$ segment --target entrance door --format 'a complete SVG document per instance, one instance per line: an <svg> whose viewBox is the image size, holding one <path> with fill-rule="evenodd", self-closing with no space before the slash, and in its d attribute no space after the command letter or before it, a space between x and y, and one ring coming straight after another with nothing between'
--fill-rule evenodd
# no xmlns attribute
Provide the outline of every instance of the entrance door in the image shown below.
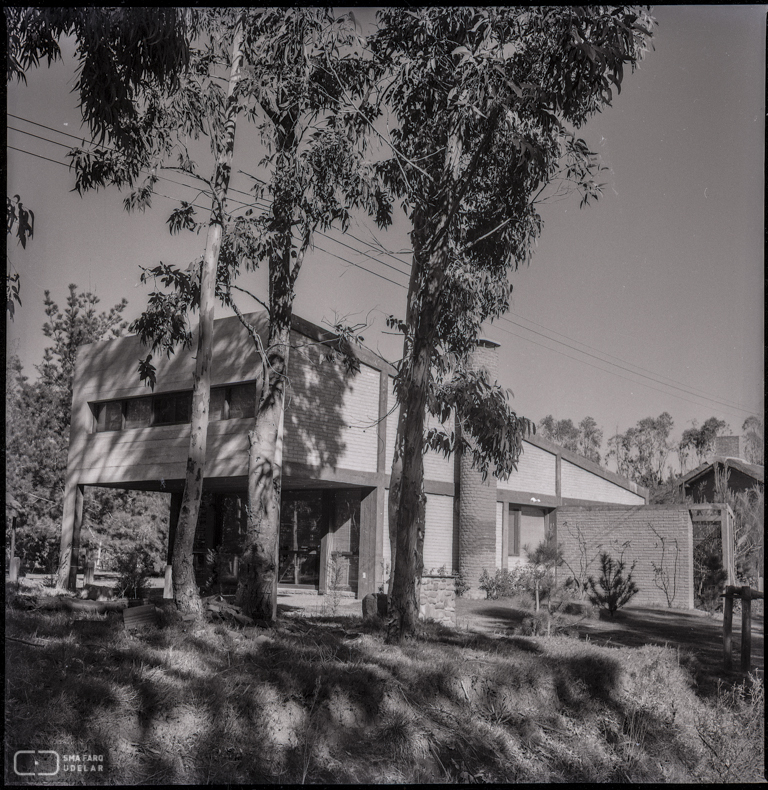
<svg viewBox="0 0 768 790"><path fill-rule="evenodd" d="M321 540L328 530L327 509L324 505L324 497L321 491L284 491L282 495L280 533L279 584L318 588L320 580L321 554Z"/></svg>

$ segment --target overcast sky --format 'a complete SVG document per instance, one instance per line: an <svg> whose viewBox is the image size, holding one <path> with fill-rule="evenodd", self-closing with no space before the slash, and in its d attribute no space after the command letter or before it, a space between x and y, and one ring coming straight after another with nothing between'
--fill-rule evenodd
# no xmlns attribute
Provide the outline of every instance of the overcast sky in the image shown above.
<svg viewBox="0 0 768 790"><path fill-rule="evenodd" d="M621 95L581 133L607 166L605 196L596 204L580 211L577 197L544 206L545 228L529 267L512 274L513 310L487 328L486 335L500 343L500 384L513 390L517 412L538 422L546 414L575 420L592 415L608 436L667 410L675 420L674 438L695 420L718 416L738 434L745 418L764 411L763 345L765 70L765 6L657 6L654 47L634 74L626 74ZM82 133L75 95L72 60L28 73L28 84L8 86L8 195L19 194L36 215L35 236L24 251L14 243L7 245L11 262L21 275L23 305L8 324L7 351L18 354L31 377L47 342L42 334L44 289L63 307L70 281L99 295L104 309L126 296L128 319L136 317L146 301L147 287L139 282L140 268L162 261L183 266L203 252L203 236L169 237L165 221L174 201L160 196L145 215L127 215L115 188L81 197L71 191L75 179L65 166L67 147ZM408 224L399 216L391 232L374 234L394 256L375 253L367 226L352 227L354 237L319 237L299 280L295 312L320 325L337 315L370 323L365 341L391 360L400 356L400 339L384 334L387 314L403 316L409 258ZM246 133L236 148L236 166L248 170L253 158ZM158 191L171 198L192 196L189 189L162 180ZM232 186L247 192L249 180L237 174ZM252 286L264 293L262 277L255 275Z"/></svg>

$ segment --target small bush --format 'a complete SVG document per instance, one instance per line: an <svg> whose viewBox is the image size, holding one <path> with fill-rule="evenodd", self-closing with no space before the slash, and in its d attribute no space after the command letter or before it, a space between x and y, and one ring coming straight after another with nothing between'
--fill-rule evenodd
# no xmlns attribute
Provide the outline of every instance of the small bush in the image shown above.
<svg viewBox="0 0 768 790"><path fill-rule="evenodd" d="M631 576L636 563L634 561L625 579L624 575L626 564L622 559L616 561L606 552L601 552L600 559L601 575L596 583L591 575L588 580L589 590L589 600L595 605L607 609L612 618L616 611L630 601L639 591Z"/></svg>
<svg viewBox="0 0 768 790"><path fill-rule="evenodd" d="M721 593L724 585L727 580L727 573L723 567L720 554L715 552L708 555L703 562L703 573L699 589L698 601L702 609L710 613L717 611L722 605Z"/></svg>
<svg viewBox="0 0 768 790"><path fill-rule="evenodd" d="M116 563L119 576L114 589L119 597L142 598L148 593L147 581L153 574L153 560L151 555L143 546L134 546L129 552L118 557Z"/></svg>
<svg viewBox="0 0 768 790"><path fill-rule="evenodd" d="M485 567L479 579L479 588L485 591L487 599L495 600L499 598L510 597L516 593L518 589L519 578L517 574L513 575L506 569L498 569L492 577Z"/></svg>
<svg viewBox="0 0 768 790"><path fill-rule="evenodd" d="M456 597L462 597L465 592L470 589L470 585L469 585L461 572L458 572L455 577L455 591Z"/></svg>

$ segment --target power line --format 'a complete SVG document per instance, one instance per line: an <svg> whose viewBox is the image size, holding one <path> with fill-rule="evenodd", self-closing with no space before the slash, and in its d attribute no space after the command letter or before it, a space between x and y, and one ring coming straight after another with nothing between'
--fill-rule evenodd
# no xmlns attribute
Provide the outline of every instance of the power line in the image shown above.
<svg viewBox="0 0 768 790"><path fill-rule="evenodd" d="M650 375L644 374L596 355L525 326L503 316L500 320L549 340L554 343L564 346L580 354L591 357L603 363L669 388L676 389L686 394L709 401L719 406L737 410L749 414L753 414L750 410L745 408L740 404L721 400L686 385L678 386L681 382L674 384L659 380L656 376L667 378L620 358L602 351L565 335L528 319L524 319L540 327L580 344L613 358L644 371ZM320 235L335 243L369 259L374 262L409 277L409 272L403 271L394 266L378 259L368 253L320 231L315 232ZM530 339L505 330L501 327L497 326L499 330L511 335L535 344L550 351L561 354L569 358L632 382L642 384L633 379L629 379L619 374L591 364L583 360L578 359L545 345L536 342ZM403 284L341 256L336 253L332 253L316 244L316 248L372 275L403 288L408 287ZM82 139L76 136L10 113L9 116L74 139ZM235 203L239 203L241 207L255 206L263 210L269 209L269 203L263 199L255 198L253 203L248 204L234 198L228 198ZM70 167L65 163L9 145L8 148L66 167ZM7 128L63 147L69 147L64 144L44 137L10 127ZM189 189L195 189L192 185L176 181L165 176L157 176L162 179L181 187ZM344 234L374 250L374 247L353 234ZM251 194L232 187L229 191L249 197L253 197ZM161 197L171 200L177 200L161 193L155 192ZM696 403L688 399L677 396L670 392L669 394L691 403ZM193 204L197 208L205 211L209 208ZM667 392L648 385L643 385L660 392ZM385 253L399 262L404 263L390 253Z"/></svg>
<svg viewBox="0 0 768 790"><path fill-rule="evenodd" d="M580 363L625 380L631 383L648 388L669 396L680 399L698 406L703 406L704 404L697 402L668 391L657 388L643 382L632 379L610 370L603 368L581 359L579 359L563 352L540 343L536 341L505 329L503 327L490 325L492 328L509 335L521 339L550 351L561 355ZM720 409L738 418L738 415L730 408L722 408ZM756 414L747 409L738 409L747 414ZM608 364L614 364L607 361L603 360Z"/></svg>

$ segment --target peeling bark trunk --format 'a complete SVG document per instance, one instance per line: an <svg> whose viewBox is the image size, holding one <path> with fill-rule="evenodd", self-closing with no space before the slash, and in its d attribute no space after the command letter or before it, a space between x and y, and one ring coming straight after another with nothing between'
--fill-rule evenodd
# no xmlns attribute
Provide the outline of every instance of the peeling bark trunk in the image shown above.
<svg viewBox="0 0 768 790"><path fill-rule="evenodd" d="M223 209L229 183L236 128L237 104L234 92L243 58L241 47L243 26L241 21L235 30L223 136L220 155L216 165L213 202L201 275L200 292L200 311L196 363L194 376L190 440L182 502L173 549L172 570L174 600L178 609L184 613L202 614L202 605L196 583L193 564L193 547L203 489L206 456L210 398L210 370L211 366L216 276L223 231Z"/></svg>
<svg viewBox="0 0 768 790"><path fill-rule="evenodd" d="M247 533L244 543L236 600L246 614L256 620L277 620L277 596L281 491L282 449L285 391L289 358L293 287L290 264L292 249L290 217L276 217L275 222L283 238L283 256L270 259L270 323L267 349L266 382L258 402L255 427L249 434L248 507ZM294 266L301 266L302 250Z"/></svg>

